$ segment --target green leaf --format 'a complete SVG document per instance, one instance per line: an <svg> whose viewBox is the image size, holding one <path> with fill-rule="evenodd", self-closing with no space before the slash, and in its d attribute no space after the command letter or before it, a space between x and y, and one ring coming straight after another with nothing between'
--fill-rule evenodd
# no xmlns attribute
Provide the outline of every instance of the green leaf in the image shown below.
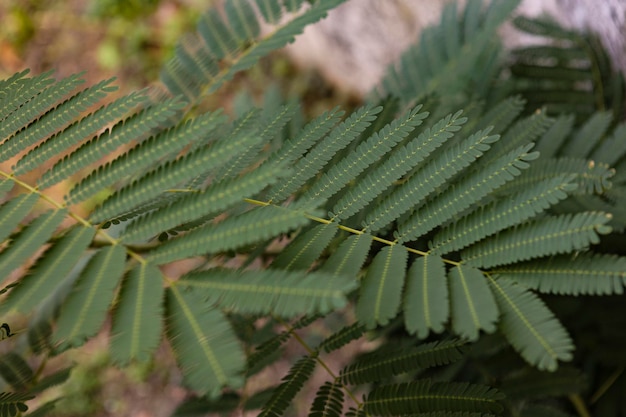
<svg viewBox="0 0 626 417"><path fill-rule="evenodd" d="M499 313L492 293L482 272L478 269L461 264L449 270L448 277L450 289L450 297L452 328L456 334L473 341L477 340L481 329L489 333L495 332Z"/></svg>
<svg viewBox="0 0 626 417"><path fill-rule="evenodd" d="M5 312L14 310L26 313L40 306L44 300L54 292L81 257L75 254L81 254L90 244L96 230L90 227L75 226L58 241L53 244L36 263L29 273L20 280L18 285L11 291L0 307L0 311ZM12 263L19 265L29 256L43 245L64 217L66 210L58 210L41 216L30 224L28 230L17 238L13 245L0 255L0 266L6 265L2 256L10 255ZM0 270L4 272L1 266Z"/></svg>
<svg viewBox="0 0 626 417"><path fill-rule="evenodd" d="M365 411L371 415L384 416L391 416L444 411L450 413L457 412L470 412L500 414L504 408L499 401L505 397L495 389L485 386L466 383L437 382L432 383L428 380L419 380L413 382L380 386L372 389L365 399Z"/></svg>
<svg viewBox="0 0 626 417"><path fill-rule="evenodd" d="M452 219L464 210L476 203L493 191L507 182L512 180L529 167L528 161L534 160L539 156L536 152L528 153L533 145L529 144L518 148L502 157L482 166L462 178L454 184L449 186L433 198L430 202L414 212L407 220L401 223L396 234L396 238L399 243L408 242L422 236L436 227ZM470 162L477 156L472 155Z"/></svg>
<svg viewBox="0 0 626 417"><path fill-rule="evenodd" d="M587 248L591 244L599 243L599 235L608 233L612 230L607 224L611 218L611 214L591 212L584 212L572 215L551 216L530 222L501 233L496 236L473 245L462 251L461 256L466 263L479 267L487 268L550 255L564 253Z"/></svg>
<svg viewBox="0 0 626 417"><path fill-rule="evenodd" d="M573 343L566 331L552 313L537 296L521 286L505 278L496 280L488 276L488 281L495 295L501 314L499 327L501 332L526 361L540 370L546 370L553 371L557 369L559 360L567 361L572 359Z"/></svg>
<svg viewBox="0 0 626 417"><path fill-rule="evenodd" d="M408 253L402 245L386 246L377 254L362 281L360 295L356 307L356 314L359 321L371 329L379 325L385 325L397 314L401 301L401 295L407 265Z"/></svg>
<svg viewBox="0 0 626 417"><path fill-rule="evenodd" d="M335 156L337 152L344 148L353 141L376 119L376 115L382 111L380 107L365 106L352 113L349 117L336 127L323 139L318 143L301 159L295 164L293 175L285 181L279 183L272 188L270 192L270 201L277 202L282 201L301 188L301 186L314 176ZM327 186L332 185L332 182L324 181L322 185Z"/></svg>
<svg viewBox="0 0 626 417"><path fill-rule="evenodd" d="M310 417L340 417L342 416L344 397L343 392L343 388L340 384L327 381L318 390L311 406L311 409L308 415Z"/></svg>
<svg viewBox="0 0 626 417"><path fill-rule="evenodd" d="M114 78L102 81L97 84L79 92L39 118L36 123L30 125L28 129L21 130L8 140L2 143L3 152L0 156L0 162L5 161L46 138L66 127L72 121L79 117L83 112L106 96L106 94L118 88L109 86L114 80ZM72 84L77 85L80 80L72 79L76 77L70 77L67 79ZM63 83L66 80L63 80L49 88L53 89L56 86Z"/></svg>
<svg viewBox="0 0 626 417"><path fill-rule="evenodd" d="M133 360L145 361L159 345L162 334L163 298L164 289L162 284L163 276L157 267L149 263L142 263L131 270L124 279L120 290L117 303L113 312L111 335L111 357L116 363L124 365Z"/></svg>
<svg viewBox="0 0 626 417"><path fill-rule="evenodd" d="M195 177L225 164L248 147L258 142L258 137L246 136L229 142L218 142L212 146L202 147L184 156L159 166L131 183L120 189L109 197L91 214L90 221L97 223L113 218L154 199L166 191Z"/></svg>
<svg viewBox="0 0 626 417"><path fill-rule="evenodd" d="M166 326L167 334L182 372L185 383L192 389L215 398L224 387L239 388L243 383L241 376L244 371L245 363L244 352L228 321L220 311L208 305L199 295L192 292L183 292L176 286L171 286L166 292Z"/></svg>
<svg viewBox="0 0 626 417"><path fill-rule="evenodd" d="M33 394L22 392L13 393L11 392L0 392L0 415L3 417L13 417L28 410L28 406L23 403L34 398Z"/></svg>
<svg viewBox="0 0 626 417"><path fill-rule="evenodd" d="M472 163L490 149L491 145L500 138L496 135L489 135L491 128L475 133L458 144L435 154L432 159L393 191L379 204L374 207L367 215L365 227L371 231L379 230L395 220L401 215L422 205L427 197L446 184L449 179Z"/></svg>
<svg viewBox="0 0 626 417"><path fill-rule="evenodd" d="M77 121L63 131L59 132L36 147L18 161L14 168L15 175L21 175L31 171L41 166L44 162L49 161L59 155L65 153L82 140L94 134L107 126L117 122L131 110L147 99L144 91L139 91L130 94L121 98L106 106L101 107L94 112ZM101 148L102 155L106 155L110 147L102 146L104 141L100 141L99 144ZM75 168L73 172L78 171Z"/></svg>
<svg viewBox="0 0 626 417"><path fill-rule="evenodd" d="M626 283L626 258L606 254L578 253L572 256L566 255L534 260L496 269L492 273L519 283L525 287L537 290L542 293L566 295L600 295L623 294Z"/></svg>
<svg viewBox="0 0 626 417"><path fill-rule="evenodd" d="M34 381L34 374L26 360L19 355L13 352L8 352L0 357L0 375L4 381L10 385L14 389L18 391L26 391Z"/></svg>
<svg viewBox="0 0 626 417"><path fill-rule="evenodd" d="M395 376L407 373L414 373L416 370L445 365L461 359L467 350L465 341L459 340L444 340L436 342L428 343L413 347L386 349L366 355L347 366L340 373L341 381L346 384L355 385L385 381Z"/></svg>
<svg viewBox="0 0 626 417"><path fill-rule="evenodd" d="M304 233L299 235L286 246L271 264L272 268L279 269L296 269L307 270L320 256L337 233L338 229L335 224L330 223L316 226Z"/></svg>
<svg viewBox="0 0 626 417"><path fill-rule="evenodd" d="M320 343L317 350L323 350L327 353L337 350L354 340L356 340L363 336L366 330L365 326L359 323L355 323L344 327L330 336Z"/></svg>
<svg viewBox="0 0 626 417"><path fill-rule="evenodd" d="M73 347L82 345L88 338L96 335L105 320L110 305L113 300L114 292L123 273L125 262L125 249L119 245L112 245L99 251L92 257L82 273L69 296L62 306L57 323L57 330L54 335L54 341L65 347Z"/></svg>
<svg viewBox="0 0 626 417"><path fill-rule="evenodd" d="M436 139L442 140L448 137L445 132L446 123L444 119L437 127L440 130L430 135L430 129L422 138L426 144L422 152L417 140L411 143L412 147L404 148L404 152L395 155L396 159L390 162L383 162L383 166L369 172L344 194L334 206L332 210L334 218L346 219L359 211L386 189L411 168L416 163L424 158L436 146L428 142L433 141L438 144ZM428 116L428 112L420 112L422 105L418 105L374 134L354 151L357 156L354 161L349 160L339 163L338 169L345 172L357 174L371 164L378 161L380 157L387 153L410 135L423 121ZM464 118L457 119L461 114L456 114L453 122L463 123ZM361 165L360 169L351 168L350 164ZM352 178L348 177L343 182Z"/></svg>
<svg viewBox="0 0 626 417"><path fill-rule="evenodd" d="M448 225L435 235L430 246L433 253L443 254L458 250L484 238L492 235L507 228L521 223L536 216L565 198L578 187L571 182L576 178L572 175L550 178L528 187L526 190L510 198L505 198L486 206L481 206L459 219Z"/></svg>
<svg viewBox="0 0 626 417"><path fill-rule="evenodd" d="M278 178L288 175L288 171L279 166L263 164L264 165L240 177L212 185L204 190L192 192L166 206L139 218L130 224L120 239L125 242L133 242L143 240L180 225L196 220L207 219L211 216L215 216L222 213L231 206L247 197L250 198L270 184L276 182Z"/></svg>
<svg viewBox="0 0 626 417"><path fill-rule="evenodd" d="M216 304L229 310L244 314L273 314L283 317L292 317L303 314L326 313L342 308L346 305L346 294L357 286L351 277L338 277L320 272L286 271L272 269L256 271L237 271L221 269L211 269L211 270L196 272L185 275L178 281L179 285L192 288L210 304Z"/></svg>
<svg viewBox="0 0 626 417"><path fill-rule="evenodd" d="M349 237L341 243L336 251L333 251L329 257L320 269L323 272L331 273L335 276L343 276L356 277L365 261L372 243L372 236L366 233L354 235Z"/></svg>
<svg viewBox="0 0 626 417"><path fill-rule="evenodd" d="M15 197L0 206L0 242L3 242L11 233L20 222L29 214L30 210L34 207L38 200L37 194L33 193L31 194L27 193Z"/></svg>
<svg viewBox="0 0 626 417"><path fill-rule="evenodd" d="M448 287L444 263L440 256L426 255L415 260L407 274L407 282L404 294L404 310L405 326L408 332L412 334L417 333L417 337L421 339L426 338L431 330L437 333L441 333L449 317Z"/></svg>
<svg viewBox="0 0 626 417"><path fill-rule="evenodd" d="M316 359L310 356L304 356L293 365L288 374L283 379L281 383L275 390L268 402L264 405L259 417L278 417L282 416L295 396L302 388L305 382L309 379L312 374L316 364Z"/></svg>
<svg viewBox="0 0 626 417"><path fill-rule="evenodd" d="M63 219L66 213L65 209L54 211L50 210L41 215L31 222L18 234L12 238L10 246L0 253L0 276L8 276L10 272L22 264L39 249L48 239ZM9 311L4 306L7 303L3 303L4 308L0 311Z"/></svg>
<svg viewBox="0 0 626 417"><path fill-rule="evenodd" d="M308 220L300 210L271 206L256 208L238 216L231 217L220 223L195 229L185 235L179 236L164 243L148 254L148 260L156 264L163 264L188 257L213 253L234 249L242 246L271 238L306 224Z"/></svg>
<svg viewBox="0 0 626 417"><path fill-rule="evenodd" d="M162 131L135 146L112 161L93 171L72 188L67 196L67 201L73 204L85 200L118 182L126 180L137 175L170 155L175 155L187 146L201 141L205 144L207 136L223 122L225 118L220 111L206 113L170 129ZM129 141L135 141L151 132L176 112L182 106L179 100L169 100L159 105L150 107L128 119L105 134L76 151L76 155L71 155L72 164L79 167L77 159L82 157L88 164L95 164L97 160L106 155L118 146Z"/></svg>

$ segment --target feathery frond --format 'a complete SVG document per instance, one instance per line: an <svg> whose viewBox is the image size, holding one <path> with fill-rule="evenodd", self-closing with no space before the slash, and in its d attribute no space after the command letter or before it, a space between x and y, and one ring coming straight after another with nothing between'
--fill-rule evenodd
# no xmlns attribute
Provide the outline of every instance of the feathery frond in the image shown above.
<svg viewBox="0 0 626 417"><path fill-rule="evenodd" d="M229 325L222 312L215 308L207 306L198 294L182 290L176 286L171 286L166 292L166 329L185 380L192 389L202 392L206 392L211 396L216 396L222 387L228 386L236 388L242 385L241 375L243 371L243 350L232 329Z"/></svg>
<svg viewBox="0 0 626 417"><path fill-rule="evenodd" d="M459 360L467 349L467 342L460 340L443 340L443 341L424 344L414 347L395 349L387 349L367 355L346 367L341 371L340 378L346 384L354 385L387 380L393 376L413 372L417 370L448 364Z"/></svg>
<svg viewBox="0 0 626 417"><path fill-rule="evenodd" d="M519 263L502 268L497 268L491 271L499 276L510 279L524 286L544 293L576 295L599 295L622 294L626 285L626 258L608 255L594 254L577 254L573 256L563 255Z"/></svg>
<svg viewBox="0 0 626 417"><path fill-rule="evenodd" d="M281 383L275 390L271 398L264 406L262 411L258 417L278 417L282 415L293 399L302 388L307 379L311 376L316 364L315 358L309 356L305 356L298 360L291 368L289 372L283 379Z"/></svg>
<svg viewBox="0 0 626 417"><path fill-rule="evenodd" d="M260 271L238 272L230 270L217 269L191 273L182 277L178 282L179 286L195 289L194 293L203 297L211 304L216 304L230 311L253 314L270 313L283 317L292 317L298 314L326 313L343 307L346 301L343 295L355 287L355 283L349 279L341 279L320 272L308 273L301 271L268 270Z"/></svg>
<svg viewBox="0 0 626 417"><path fill-rule="evenodd" d="M419 380L413 382L381 386L373 389L367 396L365 400L365 410L372 414L386 416L402 415L422 413L430 413L439 411L452 412L472 412L500 414L504 408L500 402L504 396L493 388L465 383L441 383L428 380Z"/></svg>
<svg viewBox="0 0 626 417"><path fill-rule="evenodd" d="M443 259L435 255L425 255L415 260L409 269L406 278L407 282L403 300L405 327L409 333L416 334L419 339L426 338L431 330L438 334L444 330L444 326L450 317L448 289L445 267Z"/></svg>
<svg viewBox="0 0 626 417"><path fill-rule="evenodd" d="M572 340L560 323L537 296L519 285L512 282L505 278L495 279L491 277L487 277L490 286L501 314L499 327L503 334L512 345L527 361L541 370L553 371L557 369L558 360L566 361L571 359L573 347Z"/></svg>

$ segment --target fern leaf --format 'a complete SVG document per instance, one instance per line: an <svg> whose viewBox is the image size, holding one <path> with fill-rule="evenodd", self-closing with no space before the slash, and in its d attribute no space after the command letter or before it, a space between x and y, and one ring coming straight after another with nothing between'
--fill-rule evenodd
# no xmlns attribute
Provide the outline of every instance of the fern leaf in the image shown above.
<svg viewBox="0 0 626 417"><path fill-rule="evenodd" d="M218 11L214 9L212 9L200 19L197 26L198 32L207 46L209 51L217 60L225 57L232 56L238 47L237 40L234 36Z"/></svg>
<svg viewBox="0 0 626 417"><path fill-rule="evenodd" d="M277 133L286 125L293 116L297 109L297 107L293 102L288 105L282 106L271 116L268 121L257 130L254 134L259 136L259 140L248 146L238 153L228 165L223 165L216 175L216 180L222 180L235 177L243 170L247 169L253 162L258 159L258 155L264 145L272 140Z"/></svg>
<svg viewBox="0 0 626 417"><path fill-rule="evenodd" d="M395 245L386 246L377 254L362 281L359 299L356 306L356 314L359 321L371 329L379 325L384 325L397 315L401 300L401 294L405 275L408 253L403 246Z"/></svg>
<svg viewBox="0 0 626 417"><path fill-rule="evenodd" d="M0 199L4 200L5 195L13 188L14 184L14 182L6 179L0 179Z"/></svg>
<svg viewBox="0 0 626 417"><path fill-rule="evenodd" d="M45 162L50 160L55 156L69 149L83 139L102 129L112 122L117 121L134 108L147 99L143 91L129 94L104 107L99 108L98 110L76 122L63 131L56 134L36 147L30 152L20 159L14 168L14 175L21 175L35 169Z"/></svg>
<svg viewBox="0 0 626 417"><path fill-rule="evenodd" d="M42 245L46 243L54 231L64 218L66 213L65 210L49 210L32 221L21 231L11 239L11 245L0 253L0 276L6 277L12 271L23 263L40 249Z"/></svg>
<svg viewBox="0 0 626 417"><path fill-rule="evenodd" d="M239 140L228 142L218 142L214 146L200 148L193 152L156 168L132 183L122 188L105 200L91 215L90 220L96 223L118 216L136 207L157 197L166 190L174 187L202 173L223 165L243 150L247 146L251 146L259 140L254 137L244 137Z"/></svg>
<svg viewBox="0 0 626 417"><path fill-rule="evenodd" d="M82 345L88 338L93 336L97 333L104 322L109 307L113 299L115 289L123 273L125 261L125 251L120 245L113 245L96 253L82 272L71 294L63 304L57 323L58 327L54 336L55 342L65 347L74 347Z"/></svg>
<svg viewBox="0 0 626 417"><path fill-rule="evenodd" d="M313 372L316 362L315 358L309 356L305 356L296 362L291 368L289 372L283 379L281 383L275 390L269 401L264 405L259 417L278 417L282 416L292 400L301 389L306 381L309 379Z"/></svg>
<svg viewBox="0 0 626 417"><path fill-rule="evenodd" d="M272 24L277 24L282 16L282 9L281 5L278 1L272 0L256 0L256 4L264 19L267 23Z"/></svg>
<svg viewBox="0 0 626 417"><path fill-rule="evenodd" d="M274 260L271 266L276 269L299 270L306 270L310 268L313 262L315 262L337 233L338 228L332 223L317 226L298 236L288 244Z"/></svg>
<svg viewBox="0 0 626 417"><path fill-rule="evenodd" d="M73 204L83 201L119 181L132 175L147 169L155 163L170 155L176 154L189 144L206 138L225 118L219 112L204 114L184 124L179 125L150 138L131 149L126 153L89 174L71 189L67 197L68 203ZM140 114L124 122L125 129L131 129L133 134L120 132L116 134L116 128L109 134L111 146L105 148L110 149L127 141L142 136L171 114L178 105L176 101L164 103L156 108L149 108ZM93 163L101 157L101 150L91 149L85 147L76 152L78 157L84 156L86 162ZM99 139L91 144L95 146L104 146Z"/></svg>
<svg viewBox="0 0 626 417"><path fill-rule="evenodd" d="M119 295L119 299L114 309L111 333L111 357L116 363L124 365L133 360L145 361L157 347L161 339L162 327L161 323L163 296L162 275L158 268L148 263L144 263L133 268L124 279Z"/></svg>
<svg viewBox="0 0 626 417"><path fill-rule="evenodd" d="M317 174L339 150L343 149L354 140L375 120L376 116L381 110L379 107L373 108L369 106L365 106L354 112L349 117L336 127L304 157L295 165L293 176L287 181L277 184L270 192L270 201L277 202L282 201L298 189L311 178Z"/></svg>
<svg viewBox="0 0 626 417"><path fill-rule="evenodd" d="M344 327L330 336L320 343L317 350L323 350L327 353L337 350L351 342L360 338L366 332L366 327L359 323L355 323Z"/></svg>
<svg viewBox="0 0 626 417"><path fill-rule="evenodd" d="M590 245L599 242L599 235L608 233L612 230L607 224L611 218L611 214L592 212L585 212L572 215L551 216L527 223L501 233L494 237L475 244L462 251L461 256L464 262L479 267L487 268L499 265L504 265L534 258L557 254L565 253L586 248Z"/></svg>
<svg viewBox="0 0 626 417"><path fill-rule="evenodd" d="M82 74L75 74L59 81L55 82L50 78L51 72L49 72L25 81L24 86L24 95L19 98L23 100L7 119L3 121L0 127L0 138L11 138L2 143L3 149L3 153L0 157L0 162L7 160L14 156L33 143L25 144L16 142L16 133L25 126L38 119L43 114L53 112L52 107L76 87L85 81L80 78ZM5 145L12 143L11 149L5 156ZM40 88L52 81L51 85L42 91ZM28 101L28 106L22 105Z"/></svg>
<svg viewBox="0 0 626 417"><path fill-rule="evenodd" d="M334 9L346 0L327 0L313 3L310 8L287 24L282 26L267 38L256 43L240 57L224 75L222 81L230 80L236 73L252 67L261 58L268 55L272 51L279 49L294 41L296 35L301 34L305 27L326 17L328 11ZM215 91L220 85L219 81L208 88L207 94Z"/></svg>
<svg viewBox="0 0 626 417"><path fill-rule="evenodd" d="M497 143L493 145L491 150L483 160L486 163L493 161L520 147L533 143L551 127L555 120L547 117L545 111L538 110L530 116L518 121L505 132Z"/></svg>
<svg viewBox="0 0 626 417"><path fill-rule="evenodd" d="M603 193L612 186L611 179L615 174L615 170L611 169L607 164L575 158L538 158L525 173L502 187L497 191L507 194L528 187L528 185L550 178L563 175L575 175L578 185L576 194L584 194Z"/></svg>
<svg viewBox="0 0 626 417"><path fill-rule="evenodd" d="M624 155L624 143L626 143L626 122L621 123L615 128L610 136L602 141L599 145L593 152L590 157L591 160L600 161L610 166L612 166L618 162Z"/></svg>
<svg viewBox="0 0 626 417"><path fill-rule="evenodd" d="M295 36L303 31L304 27L323 18L328 11L345 0L330 0L316 3L306 11L265 38L257 41L256 36L248 39L247 35L256 33L254 17L244 0L238 0L236 8L231 11L226 23L216 10L212 10L199 21L197 30L204 43L201 47L196 47L189 57L183 60L178 55L169 62L161 73L161 79L173 95L182 94L192 100L215 91L226 81L232 78L236 73L251 67L261 58L293 41ZM218 61L223 58L228 58L229 66L221 71L197 71L198 65L188 65L189 62L205 62ZM272 4L268 7L261 7L261 10L276 10L276 5ZM240 13L244 6L247 11ZM278 0L269 0L274 3ZM199 43L197 40L191 44Z"/></svg>
<svg viewBox="0 0 626 417"><path fill-rule="evenodd" d="M230 28L232 29L235 36L241 41L246 41L250 39L254 39L259 35L260 29L255 13L248 0L233 0L225 4L225 10L229 23Z"/></svg>
<svg viewBox="0 0 626 417"><path fill-rule="evenodd" d="M2 417L12 417L16 416L20 413L28 412L28 407L25 402L34 398L33 394L21 392L17 393L5 392L0 392L0 408ZM33 413L29 413L30 416Z"/></svg>
<svg viewBox="0 0 626 417"><path fill-rule="evenodd" d="M101 82L80 92L59 105L39 118L36 124L32 125L29 129L22 130L3 143L2 142L3 151L0 157L0 162L6 161L24 150L30 146L48 137L69 124L69 121L74 120L83 112L98 101L105 97L107 93L113 91L117 88L108 86L114 79L113 78Z"/></svg>
<svg viewBox="0 0 626 417"><path fill-rule="evenodd" d="M333 274L335 277L344 276L356 277L365 261L372 243L372 236L368 234L364 233L351 236L342 242L337 250L333 252L320 269L320 271Z"/></svg>
<svg viewBox="0 0 626 417"><path fill-rule="evenodd" d="M494 234L507 228L521 223L543 212L551 206L566 198L568 194L576 189L577 185L572 183L575 177L573 175L550 178L536 184L520 194L516 194L512 199L507 198L498 201L487 206L483 206L447 226L434 236L431 246L431 253L443 254L458 250L486 237Z"/></svg>
<svg viewBox="0 0 626 417"><path fill-rule="evenodd" d="M481 329L488 333L495 332L499 312L496 303L483 274L480 270L460 264L449 271L448 276L451 310L452 328L456 334L473 341L477 340Z"/></svg>
<svg viewBox="0 0 626 417"><path fill-rule="evenodd" d="M606 132L613 118L611 111L598 112L591 116L580 128L573 137L562 150L561 155L567 157L588 157L592 150L599 142Z"/></svg>
<svg viewBox="0 0 626 417"><path fill-rule="evenodd" d="M139 241L155 235L160 232L191 221L216 215L220 213L237 202L242 201L244 197L251 197L268 185L277 181L278 177L286 176L289 172L273 165L264 165L239 178L229 181L225 181L199 192L191 193L158 210L151 212L131 223L121 239L125 242Z"/></svg>
<svg viewBox="0 0 626 417"><path fill-rule="evenodd" d="M242 215L229 218L220 223L195 229L187 234L168 241L149 253L148 260L156 264L162 264L187 257L219 252L234 249L241 246L271 238L306 224L308 220L301 211L271 206L254 209Z"/></svg>
<svg viewBox="0 0 626 417"><path fill-rule="evenodd" d="M553 157L556 155L572 131L574 126L575 117L572 115L559 115L555 120L551 127L537 140L537 144L535 148L536 151L540 152L542 158Z"/></svg>
<svg viewBox="0 0 626 417"><path fill-rule="evenodd" d="M478 119L477 125L473 127L476 130L482 130L492 126L492 132L500 134L509 127L512 122L520 115L524 108L526 101L521 96L517 95L505 99L495 105L486 113Z"/></svg>
<svg viewBox="0 0 626 417"><path fill-rule="evenodd" d="M499 327L501 332L526 361L540 370L553 371L557 369L559 360L571 360L574 347L571 339L566 331L552 313L536 295L505 278L495 280L488 276L488 281L494 293L501 315Z"/></svg>
<svg viewBox="0 0 626 417"><path fill-rule="evenodd" d="M384 381L394 376L412 372L422 369L449 364L462 358L467 349L466 342L459 340L446 340L419 345L415 347L404 348L391 350L387 349L367 355L344 368L341 372L340 376L342 383L353 385Z"/></svg>
<svg viewBox="0 0 626 417"><path fill-rule="evenodd" d="M404 294L404 310L405 326L408 332L412 334L417 333L417 337L421 339L426 338L431 330L437 333L441 333L449 317L449 309L448 290L445 267L443 261L439 256L427 255L416 260L408 271L406 287Z"/></svg>
<svg viewBox="0 0 626 417"><path fill-rule="evenodd" d="M356 285L352 279L342 279L318 272L269 270L240 272L222 269L213 269L184 275L178 282L182 286L193 288L211 304L216 304L229 310L244 314L272 314L288 318L303 314L324 313L343 308L347 302L345 294L354 289Z"/></svg>
<svg viewBox="0 0 626 417"><path fill-rule="evenodd" d="M380 386L373 389L367 396L365 400L365 411L372 415L387 416L403 415L444 411L448 413L459 412L470 412L500 414L504 408L500 402L505 397L495 389L485 386L466 383L437 382L432 383L428 380L419 380L407 383Z"/></svg>
<svg viewBox="0 0 626 417"><path fill-rule="evenodd" d="M248 377L255 374L270 363L279 359L281 353L281 346L292 337L294 332L299 329L306 327L321 317L316 314L314 315L306 316L287 327L287 329L265 341L255 348L254 352L248 355L247 366L247 370L246 374ZM267 323L268 327L273 326L273 323Z"/></svg>
<svg viewBox="0 0 626 417"><path fill-rule="evenodd" d="M0 375L5 382L17 391L26 391L34 381L34 374L26 360L19 355L13 352L9 352L0 356Z"/></svg>
<svg viewBox="0 0 626 417"><path fill-rule="evenodd" d="M7 298L0 307L0 311L5 312L13 309L25 313L37 307L66 276L79 259L75 254L83 252L92 240L95 230L91 228L81 227L75 227L49 249L37 262L28 275L24 276L18 285L12 289ZM55 229L65 217L65 210L58 210L46 213L40 216L32 222L14 239L12 243L0 256L0 275L5 276L16 267L20 265L40 248L50 237Z"/></svg>
<svg viewBox="0 0 626 417"><path fill-rule="evenodd" d="M325 382L318 390L308 415L310 417L341 417L342 415L344 397L342 387L340 384L329 382Z"/></svg>
<svg viewBox="0 0 626 417"><path fill-rule="evenodd" d="M489 136L490 129L475 133L458 145L437 155L426 165L398 187L368 214L364 225L367 230L375 231L381 229L404 213L423 203L425 198L441 186L454 175L466 167L490 148L490 144L498 140L499 136Z"/></svg>
<svg viewBox="0 0 626 417"><path fill-rule="evenodd" d="M324 200L334 195L351 180L363 171L364 167L359 163L369 150L366 146L359 146L356 152L351 152L336 164L331 165L328 170L322 174L319 180L312 184L310 189L304 195L303 200ZM345 147L367 129L376 119L376 115L384 109L380 106L376 107L364 106L353 113L330 133L327 140L329 146L335 143L340 144L335 152ZM326 155L323 160L316 162L311 158L306 158L299 164L302 171L306 172L307 178L311 178L331 157ZM316 153L321 149L316 148Z"/></svg>
<svg viewBox="0 0 626 417"><path fill-rule="evenodd" d="M162 104L150 107L124 121L119 123L111 129L85 143L77 149L59 161L41 176L37 183L40 188L47 188L63 180L84 168L88 167L109 154L120 146L141 138L173 115L184 105L179 100L169 100Z"/></svg>
<svg viewBox="0 0 626 417"><path fill-rule="evenodd" d="M404 175L423 161L434 151L454 135L468 119L460 117L461 111L453 115L449 115L435 124L431 129L427 129L412 141L396 150L378 167L369 171L364 177L358 181L355 188L348 191L344 197L335 205L335 216L346 219L382 193ZM377 155L371 162L377 161L382 155Z"/></svg>
<svg viewBox="0 0 626 417"><path fill-rule="evenodd" d="M537 153L528 153L533 144L521 147L494 161L481 167L435 197L433 201L419 209L400 225L396 237L397 241L401 243L410 241L428 232L437 226L451 219L473 204L477 203L484 197L503 184L513 179L529 166L528 162L538 157Z"/></svg>
<svg viewBox="0 0 626 417"><path fill-rule="evenodd" d="M274 163L290 165L305 153L318 141L332 129L340 120L345 112L339 110L338 106L332 110L324 113L310 122L300 131L296 137L288 140L269 158L268 163Z"/></svg>
<svg viewBox="0 0 626 417"><path fill-rule="evenodd" d="M166 330L186 383L191 389L216 397L222 387L228 386L236 389L241 386L243 382L240 376L243 371L244 353L236 336L223 314L218 310L207 305L198 295L191 292L183 292L176 286L171 286L166 293Z"/></svg>
<svg viewBox="0 0 626 417"><path fill-rule="evenodd" d="M7 134L3 129L5 129L4 123L10 118L14 118L17 111L23 108L24 103L32 101L38 94L48 86L56 82L51 76L53 71L46 72L31 78L24 78L31 71L27 69L23 71L16 73L7 79L0 81L0 118L3 122L1 127L2 133L1 137L5 138ZM23 120L22 126L28 122L28 120Z"/></svg>
<svg viewBox="0 0 626 417"><path fill-rule="evenodd" d="M333 209L333 218L346 219L357 212L371 201L391 184L412 167L410 159L415 156L418 161L426 156L417 152L418 147L416 141L412 149L396 155L394 162L400 164L396 167L392 162L386 161L381 167L370 172L351 189L344 194L335 205ZM357 174L379 159L411 134L415 128L422 124L424 119L428 116L427 112L418 113L423 105L418 105L403 116L393 121L360 145L356 150L356 156L355 165L361 165L360 170L356 168ZM340 162L339 170L356 170ZM391 167L395 167L389 172L385 171ZM346 180L352 180L349 176Z"/></svg>
<svg viewBox="0 0 626 417"><path fill-rule="evenodd" d="M545 259L540 259L508 266L493 272L499 276L508 278L526 287L531 288L543 293L570 295L598 295L623 294L626 283L626 258L608 255L584 253L573 256L557 256Z"/></svg>
<svg viewBox="0 0 626 417"><path fill-rule="evenodd" d="M38 196L34 193L30 194L23 194L12 199L0 206L0 242L4 242L6 238L10 235L15 228L28 214L38 201Z"/></svg>

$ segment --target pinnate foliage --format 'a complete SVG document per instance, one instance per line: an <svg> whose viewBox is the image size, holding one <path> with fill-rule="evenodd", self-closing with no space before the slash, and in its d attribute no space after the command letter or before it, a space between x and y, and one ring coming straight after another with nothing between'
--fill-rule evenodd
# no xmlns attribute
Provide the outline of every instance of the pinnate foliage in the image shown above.
<svg viewBox="0 0 626 417"><path fill-rule="evenodd" d="M110 79L79 91L80 75L54 81L50 73L28 78L26 71L0 82L0 160L5 161L0 172L1 275L17 274L16 283L4 283L0 312L32 318L27 334L34 353L46 346L55 354L80 345L98 333L111 314L110 352L113 362L122 365L150 359L164 337L169 341L188 388L215 401L225 400L224 389L236 391L288 340L297 339L308 351L268 395L260 415L282 416L318 366L329 369L319 355L331 353L368 334L384 340L384 332L402 332L410 342L390 350L388 345L352 361L320 387L310 409L310 416L341 415L348 397L352 415L500 415L505 409L507 392L473 382L449 382L432 369L464 361L472 342L503 340L530 366L540 371L558 371L560 362L572 360L575 341L539 294L620 295L626 282L625 257L595 252L594 245L626 226L626 130L605 111L590 115L575 134L573 117L527 106L524 97L471 96L500 69L493 33L517 2L493 2L486 11L472 0L458 19L456 5L446 8L441 24L424 33L419 48L411 48L383 82L380 92L392 94L405 110L396 113L393 101L368 103L347 115L337 108L299 125L294 102L229 118L219 110L199 113L194 105L238 73L283 44L342 1L318 1L298 17L259 40L259 20L277 24L283 10L297 11L303 1L227 1L223 15L212 9L199 21L197 33L183 40L161 74L169 97L158 101L150 91L136 92L96 107L113 89ZM356 320L312 347L294 332L323 316L352 310ZM18 393L1 395L0 403L17 411L28 397L30 368L0 369ZM256 327L261 316L288 329L262 343L247 339L240 326ZM54 323L54 332L42 332L42 316ZM361 402L352 392L372 383ZM67 185L60 196L50 188L63 180ZM476 71L477 62L489 58L488 71ZM36 181L24 174L43 168ZM288 137L286 125L297 126L297 133Z"/></svg>

